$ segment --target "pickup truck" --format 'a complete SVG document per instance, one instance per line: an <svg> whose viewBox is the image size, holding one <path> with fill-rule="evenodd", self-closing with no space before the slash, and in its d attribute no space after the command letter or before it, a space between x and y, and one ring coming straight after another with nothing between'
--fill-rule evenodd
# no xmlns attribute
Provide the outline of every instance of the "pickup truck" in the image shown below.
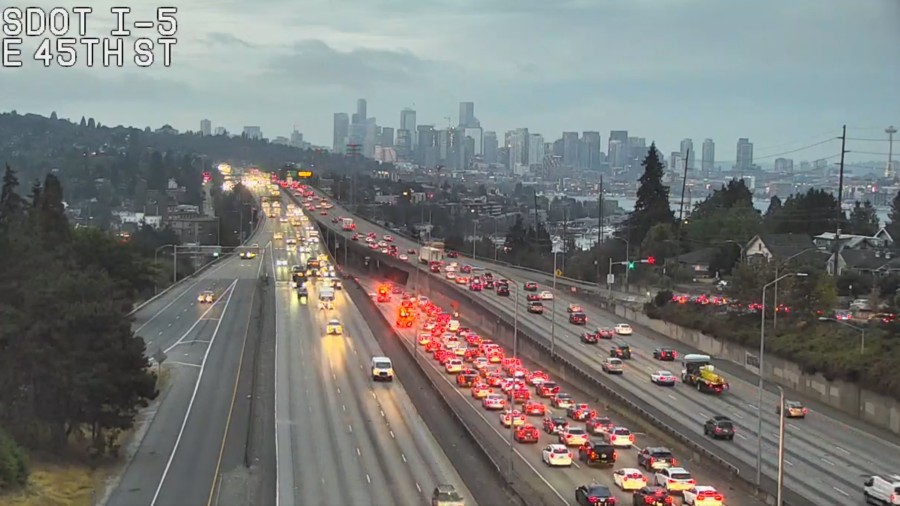
<svg viewBox="0 0 900 506"><path fill-rule="evenodd" d="M440 484L435 487L432 496L431 506L465 506L465 502L453 485L447 484Z"/></svg>

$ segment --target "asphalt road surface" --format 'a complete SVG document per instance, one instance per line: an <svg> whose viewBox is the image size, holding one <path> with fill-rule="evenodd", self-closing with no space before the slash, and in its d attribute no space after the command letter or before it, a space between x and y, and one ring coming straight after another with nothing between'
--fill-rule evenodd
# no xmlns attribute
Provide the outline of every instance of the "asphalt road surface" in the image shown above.
<svg viewBox="0 0 900 506"><path fill-rule="evenodd" d="M264 255L254 259L244 260L235 257L223 260L193 280L184 283L145 307L135 315L134 327L137 334L145 338L150 356L161 350L168 356L161 367L165 379L161 397L141 416L149 421L136 452L106 502L111 506L148 505L152 506L215 505L218 478L226 445L226 433L232 420L240 369ZM197 302L197 295L204 290L214 290L217 299L211 304ZM269 233L264 226L256 238L262 243Z"/></svg>
<svg viewBox="0 0 900 506"><path fill-rule="evenodd" d="M861 476L871 473L895 473L900 467L900 449L895 438L873 434L855 420L833 410L812 410L805 420L790 421L787 426L785 486L820 504L864 504L861 494ZM696 427L695 436L702 439L702 424L709 416L718 414L730 416L738 426L738 438L719 443L724 451L737 461L755 466L757 451L757 391L754 377L722 363L719 368L727 374L732 390L723 396L702 395L681 385L673 389L659 389L648 381L652 370L667 369L679 375L680 364L655 362L651 352L659 346L673 346L673 342L636 327L634 335L619 339L631 345L636 354L621 379L622 387L656 401L660 408ZM520 324L533 335L550 336L554 326L556 346L581 353L586 352L577 335L586 329L568 324L567 304L576 303L583 306L589 321L588 328L611 327L617 322L609 312L586 305L560 291L557 295L555 311L548 310L541 316L524 312L524 293L520 310ZM763 473L770 476L775 476L777 457L777 416L774 411L778 401L775 392L765 391L763 399ZM460 263L484 268L518 283L534 279L532 274L483 262L460 258ZM512 315L516 297L502 298L487 290L481 296L489 308ZM314 216L337 234L350 236L329 220L335 216L352 216L337 205L327 216ZM599 364L610 346L605 342L586 354L599 372ZM357 219L357 233L375 232L379 237L392 232ZM404 253L409 249L418 249L418 245L402 237L395 237L395 242ZM679 352L692 351L675 344ZM410 255L410 262L415 263L417 257ZM421 274L435 276L422 269ZM550 323L555 313L555 326Z"/></svg>
<svg viewBox="0 0 900 506"><path fill-rule="evenodd" d="M337 290L334 310L320 310L318 306L319 282L313 277L308 282L309 302L302 305L290 283L290 265L305 265L310 254L316 255L318 245L305 245L314 252L298 253L297 248L280 243L291 237L306 235L301 228L281 223L284 240L275 242L273 266L276 273L276 336L275 399L277 462L277 502L278 506L385 505L429 504L435 484L452 483L466 499L466 505L474 504L472 497L445 454L425 426L404 389L401 370L394 382L373 383L369 369L371 357L383 355L369 328L350 299L341 290ZM330 319L338 319L343 327L342 335L325 335L325 326Z"/></svg>

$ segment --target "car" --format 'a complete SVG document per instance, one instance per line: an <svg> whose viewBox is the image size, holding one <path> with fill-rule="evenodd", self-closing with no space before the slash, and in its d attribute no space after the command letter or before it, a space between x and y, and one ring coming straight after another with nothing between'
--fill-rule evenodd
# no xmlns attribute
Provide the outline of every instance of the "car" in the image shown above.
<svg viewBox="0 0 900 506"><path fill-rule="evenodd" d="M598 328L597 333L596 331L597 336L601 339L612 339L615 335L615 330L611 328Z"/></svg>
<svg viewBox="0 0 900 506"><path fill-rule="evenodd" d="M570 313L582 312L584 311L582 306L577 304L571 303L567 306L567 312Z"/></svg>
<svg viewBox="0 0 900 506"><path fill-rule="evenodd" d="M480 382L473 385L472 390L472 397L479 400L483 399L489 395L493 393L493 391L491 387L485 383Z"/></svg>
<svg viewBox="0 0 900 506"><path fill-rule="evenodd" d="M281 267L286 267L287 265L287 260L285 259L277 259L276 262L276 266Z"/></svg>
<svg viewBox="0 0 900 506"><path fill-rule="evenodd" d="M533 424L524 424L514 431L514 436L515 440L520 443L535 443L539 442L540 436L539 430Z"/></svg>
<svg viewBox="0 0 900 506"><path fill-rule="evenodd" d="M530 303L535 302L540 302L541 300L540 295L535 293L529 293L531 294L526 294L526 302Z"/></svg>
<svg viewBox="0 0 900 506"><path fill-rule="evenodd" d="M708 486L696 486L683 491L683 503L688 506L722 506L724 502L724 498L722 494L717 491L714 487Z"/></svg>
<svg viewBox="0 0 900 506"><path fill-rule="evenodd" d="M558 384L552 381L544 381L536 387L536 392L539 397L546 398L551 398L560 392L560 388Z"/></svg>
<svg viewBox="0 0 900 506"><path fill-rule="evenodd" d="M594 333L586 332L581 334L581 342L588 344L597 344L599 341L599 337Z"/></svg>
<svg viewBox="0 0 900 506"><path fill-rule="evenodd" d="M536 292L538 289L538 284L535 282L525 282L523 288L525 291Z"/></svg>
<svg viewBox="0 0 900 506"><path fill-rule="evenodd" d="M239 253L239 258L247 260L256 258L257 254L255 251L244 250Z"/></svg>
<svg viewBox="0 0 900 506"><path fill-rule="evenodd" d="M507 410L500 413L499 417L502 425L507 428L511 426L516 427L522 426L526 424L526 419L525 415L521 412L517 410Z"/></svg>
<svg viewBox="0 0 900 506"><path fill-rule="evenodd" d="M735 426L733 422L729 417L721 415L716 415L707 420L704 424L704 435L709 436L715 439L720 439L733 440L735 435Z"/></svg>
<svg viewBox="0 0 900 506"><path fill-rule="evenodd" d="M630 346L626 344L622 343L616 343L610 348L609 355L611 357L618 358L624 360L628 360L632 358L632 352Z"/></svg>
<svg viewBox="0 0 900 506"><path fill-rule="evenodd" d="M326 328L326 334L331 335L342 335L343 331L342 325L340 321L336 319L332 319L327 322Z"/></svg>
<svg viewBox="0 0 900 506"><path fill-rule="evenodd" d="M541 301L531 301L528 303L527 312L534 314L544 314L544 307Z"/></svg>
<svg viewBox="0 0 900 506"><path fill-rule="evenodd" d="M554 296L552 292L548 291L544 291L540 292L540 299L544 301L550 300L551 302L554 298Z"/></svg>
<svg viewBox="0 0 900 506"><path fill-rule="evenodd" d="M575 492L576 503L580 506L612 506L616 504L616 500L608 486L597 484L591 484L589 485L582 485L577 488Z"/></svg>
<svg viewBox="0 0 900 506"><path fill-rule="evenodd" d="M565 409L569 407L574 404L574 400L570 394L562 392L560 392L552 397L551 402L551 406L556 408Z"/></svg>
<svg viewBox="0 0 900 506"><path fill-rule="evenodd" d="M473 386L478 378L478 376L476 372L472 370L463 370L456 376L456 380L457 386L464 388L469 388Z"/></svg>
<svg viewBox="0 0 900 506"><path fill-rule="evenodd" d="M373 381L393 381L394 372L390 358L382 356L377 356L372 358L371 363L371 370Z"/></svg>
<svg viewBox="0 0 900 506"><path fill-rule="evenodd" d="M615 325L614 329L617 335L632 335L633 331L632 327L628 324L624 323L620 323Z"/></svg>
<svg viewBox="0 0 900 506"><path fill-rule="evenodd" d="M596 410L591 409L587 403L577 403L567 408L567 416L573 420L581 422L596 417Z"/></svg>
<svg viewBox="0 0 900 506"><path fill-rule="evenodd" d="M614 446L622 448L629 448L633 446L635 439L635 437L628 428L618 426L614 427L605 434L606 439Z"/></svg>
<svg viewBox="0 0 900 506"><path fill-rule="evenodd" d="M641 489L648 485L648 480L639 469L631 468L622 468L615 471L613 474L614 483L623 491L635 491Z"/></svg>
<svg viewBox="0 0 900 506"><path fill-rule="evenodd" d="M297 239L294 237L290 237L285 240L286 245L296 245L297 243Z"/></svg>
<svg viewBox="0 0 900 506"><path fill-rule="evenodd" d="M567 446L580 446L587 442L589 437L586 431L580 427L572 427L570 426L558 433L559 441Z"/></svg>
<svg viewBox="0 0 900 506"><path fill-rule="evenodd" d="M802 403L795 401L785 400L784 405L784 414L785 418L804 418L808 414L808 410ZM782 409L781 405L776 405L776 414L780 414Z"/></svg>
<svg viewBox="0 0 900 506"><path fill-rule="evenodd" d="M501 410L505 408L507 403L505 396L498 394L491 393L485 396L482 401L482 404L485 409L492 410Z"/></svg>
<svg viewBox="0 0 900 506"><path fill-rule="evenodd" d="M601 441L587 440L579 449L579 459L584 462L587 466L605 466L612 467L615 463L617 459L617 452L613 446Z"/></svg>
<svg viewBox="0 0 900 506"><path fill-rule="evenodd" d="M533 401L529 401L524 404L523 410L527 416L546 416L546 407L541 403Z"/></svg>
<svg viewBox="0 0 900 506"><path fill-rule="evenodd" d="M565 418L556 416L558 417L548 417L543 420L543 430L549 434L557 434L567 429L569 425L569 423Z"/></svg>
<svg viewBox="0 0 900 506"><path fill-rule="evenodd" d="M215 293L211 290L203 290L198 296L197 300L201 303L211 303L215 301Z"/></svg>
<svg viewBox="0 0 900 506"><path fill-rule="evenodd" d="M402 286L398 285L392 285L391 288L391 293L397 295L402 294L403 290Z"/></svg>
<svg viewBox="0 0 900 506"><path fill-rule="evenodd" d="M453 485L449 484L439 484L433 490L431 502L431 506L460 506L464 505L464 500Z"/></svg>
<svg viewBox="0 0 900 506"><path fill-rule="evenodd" d="M681 493L686 490L693 488L696 484L689 471L680 467L671 467L658 470L655 474L655 479L656 485L663 487L670 493Z"/></svg>
<svg viewBox="0 0 900 506"><path fill-rule="evenodd" d="M537 386L545 382L549 381L549 376L546 372L539 370L532 370L527 376L526 382L533 386Z"/></svg>
<svg viewBox="0 0 900 506"><path fill-rule="evenodd" d="M668 506L674 503L673 499L666 488L654 485L650 486L645 486L633 493L633 500L635 505L641 504L651 506Z"/></svg>
<svg viewBox="0 0 900 506"><path fill-rule="evenodd" d="M561 444L549 444L542 449L542 461L547 465L553 467L570 467L573 463L572 453L568 449L567 447Z"/></svg>
<svg viewBox="0 0 900 506"><path fill-rule="evenodd" d="M660 370L653 372L650 376L652 383L662 386L675 386L677 379L675 375L669 371L665 370Z"/></svg>
<svg viewBox="0 0 900 506"><path fill-rule="evenodd" d="M509 399L516 404L523 404L529 402L531 398L531 393L523 385L520 387L518 386L511 389L508 392Z"/></svg>
<svg viewBox="0 0 900 506"><path fill-rule="evenodd" d="M670 348L656 348L653 353L653 358L660 361L675 361L678 357L678 353L674 350Z"/></svg>
<svg viewBox="0 0 900 506"><path fill-rule="evenodd" d="M604 435L613 429L615 425L610 419L609 417L603 416L598 416L586 421L585 426L586 430L595 435Z"/></svg>
<svg viewBox="0 0 900 506"><path fill-rule="evenodd" d="M405 254L401 254L398 256L399 260L404 261L408 261L409 259L409 257Z"/></svg>
<svg viewBox="0 0 900 506"><path fill-rule="evenodd" d="M603 371L609 374L624 374L624 362L618 358L609 357L602 360L601 367Z"/></svg>
<svg viewBox="0 0 900 506"><path fill-rule="evenodd" d="M390 235L384 235L383 238L384 241L389 242L393 242L394 240L394 238Z"/></svg>
<svg viewBox="0 0 900 506"><path fill-rule="evenodd" d="M584 312L578 312L576 313L571 313L569 316L569 323L576 325L586 325L587 322L587 318Z"/></svg>
<svg viewBox="0 0 900 506"><path fill-rule="evenodd" d="M678 462L669 449L665 447L645 447L637 454L637 465L649 471L654 471L665 468L677 466Z"/></svg>

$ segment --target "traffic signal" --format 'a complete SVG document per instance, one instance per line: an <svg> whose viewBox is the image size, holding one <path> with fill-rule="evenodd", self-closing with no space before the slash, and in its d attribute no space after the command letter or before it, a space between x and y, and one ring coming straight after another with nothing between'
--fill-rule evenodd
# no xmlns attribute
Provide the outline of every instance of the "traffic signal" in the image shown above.
<svg viewBox="0 0 900 506"><path fill-rule="evenodd" d="M655 265L656 261L655 257L653 256L649 256L647 259L647 264L651 265Z"/></svg>
<svg viewBox="0 0 900 506"><path fill-rule="evenodd" d="M632 269L631 270L635 269L635 262L633 261L629 261L628 264L628 269Z"/></svg>

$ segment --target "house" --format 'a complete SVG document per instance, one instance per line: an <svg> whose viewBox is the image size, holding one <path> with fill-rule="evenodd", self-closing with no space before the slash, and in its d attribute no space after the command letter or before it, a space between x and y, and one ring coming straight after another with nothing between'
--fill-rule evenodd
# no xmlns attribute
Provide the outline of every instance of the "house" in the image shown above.
<svg viewBox="0 0 900 506"><path fill-rule="evenodd" d="M890 234L885 228L881 228L875 235L871 236L844 234L839 235L841 249L885 249L891 247L894 241ZM817 236L813 237L813 242L819 247L826 251L833 251L835 242L836 234L833 232L826 232Z"/></svg>
<svg viewBox="0 0 900 506"><path fill-rule="evenodd" d="M744 254L748 262L767 262L774 259L783 261L800 256L808 252L814 252L819 250L812 237L804 234L759 234L750 240L745 247Z"/></svg>
<svg viewBox="0 0 900 506"><path fill-rule="evenodd" d="M863 274L884 276L900 273L900 258L887 249L844 249L837 253L838 265L841 273L853 272ZM835 254L831 254L829 258L827 267L829 274L834 272L834 263Z"/></svg>
<svg viewBox="0 0 900 506"><path fill-rule="evenodd" d="M718 273L710 272L710 265L714 257L720 251L716 248L705 248L680 255L671 260L679 265L689 270L694 278L702 278L715 277Z"/></svg>

